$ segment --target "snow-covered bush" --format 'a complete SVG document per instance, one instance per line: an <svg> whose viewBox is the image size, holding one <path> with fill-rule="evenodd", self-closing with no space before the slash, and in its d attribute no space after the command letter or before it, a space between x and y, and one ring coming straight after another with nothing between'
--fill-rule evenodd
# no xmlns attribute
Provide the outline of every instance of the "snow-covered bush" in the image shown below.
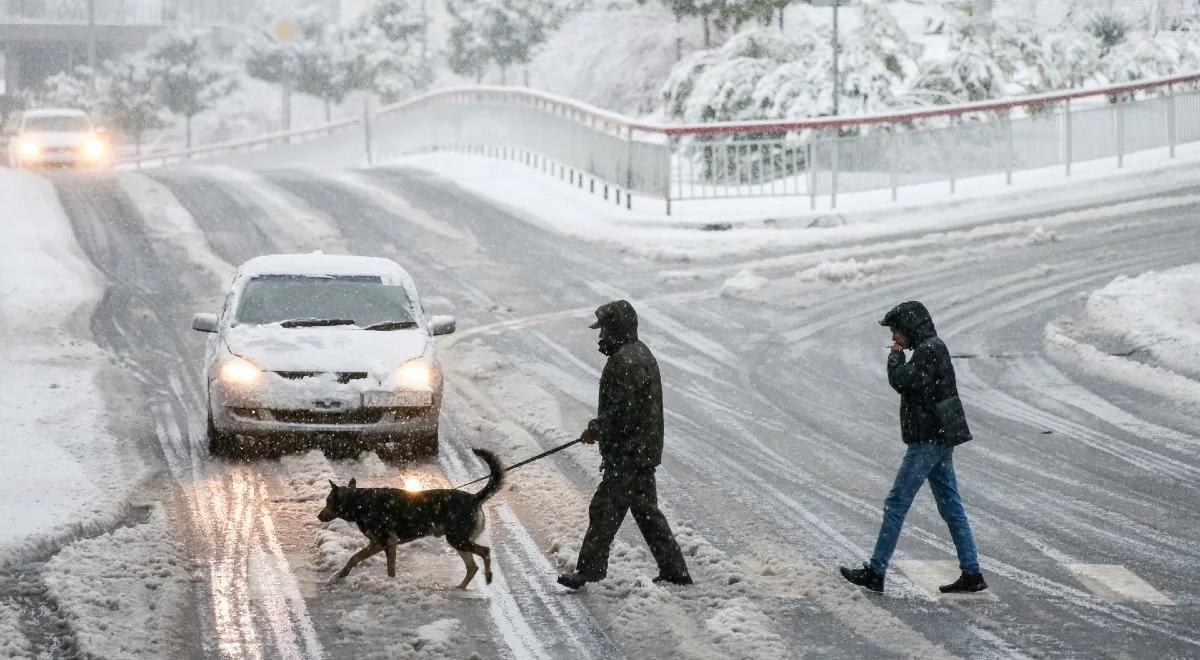
<svg viewBox="0 0 1200 660"><path fill-rule="evenodd" d="M592 9L571 16L536 49L527 68L531 86L629 114L642 115L653 113L659 106L659 90L678 60L679 54L693 51L701 46L700 31L695 23L678 21L662 6L655 3L640 5Z"/></svg>
<svg viewBox="0 0 1200 660"><path fill-rule="evenodd" d="M743 30L718 49L696 52L678 64L663 86L664 115L687 121L799 118L827 114L833 110L832 53L829 29L823 26L802 23L787 35L773 28ZM867 5L861 8L862 20L842 41L839 69L841 74L840 106L866 112L896 107L904 88L904 81L916 67L922 48L909 40L885 5Z"/></svg>

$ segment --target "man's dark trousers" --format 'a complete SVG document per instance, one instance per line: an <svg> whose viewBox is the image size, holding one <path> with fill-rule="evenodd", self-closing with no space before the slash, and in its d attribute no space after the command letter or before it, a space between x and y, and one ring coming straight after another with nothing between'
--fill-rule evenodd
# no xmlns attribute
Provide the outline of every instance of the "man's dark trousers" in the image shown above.
<svg viewBox="0 0 1200 660"><path fill-rule="evenodd" d="M686 563L665 517L658 507L656 489L655 468L619 471L609 469L605 471L589 507L589 525L580 550L576 570L594 579L606 577L610 548L627 512L631 513L658 565L660 574L672 578L687 575Z"/></svg>

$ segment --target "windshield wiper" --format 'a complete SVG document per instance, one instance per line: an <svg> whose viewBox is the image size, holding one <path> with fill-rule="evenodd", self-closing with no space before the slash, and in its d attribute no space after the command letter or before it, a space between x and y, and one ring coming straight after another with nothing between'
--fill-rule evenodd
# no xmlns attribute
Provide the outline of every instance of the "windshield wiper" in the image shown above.
<svg viewBox="0 0 1200 660"><path fill-rule="evenodd" d="M280 322L280 325L285 328L310 327L353 325L354 321L351 319L328 319L307 318L303 319L293 319Z"/></svg>
<svg viewBox="0 0 1200 660"><path fill-rule="evenodd" d="M393 330L417 328L418 324L414 321L386 321L369 325L362 328L365 330L389 331Z"/></svg>

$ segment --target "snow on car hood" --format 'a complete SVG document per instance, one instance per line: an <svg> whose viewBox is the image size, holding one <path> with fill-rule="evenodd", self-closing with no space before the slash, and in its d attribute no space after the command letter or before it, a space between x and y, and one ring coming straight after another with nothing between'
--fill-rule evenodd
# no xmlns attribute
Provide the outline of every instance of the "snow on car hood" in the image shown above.
<svg viewBox="0 0 1200 660"><path fill-rule="evenodd" d="M23 133L21 137L32 141L44 147L82 147L91 136L91 133L81 132L43 132L34 131Z"/></svg>
<svg viewBox="0 0 1200 660"><path fill-rule="evenodd" d="M421 329L385 331L364 330L353 327L284 328L278 325L244 325L227 328L225 339L230 352L255 362L262 369L270 371L337 372L367 372L375 375L387 373L399 365L424 354L429 340L428 335Z"/></svg>

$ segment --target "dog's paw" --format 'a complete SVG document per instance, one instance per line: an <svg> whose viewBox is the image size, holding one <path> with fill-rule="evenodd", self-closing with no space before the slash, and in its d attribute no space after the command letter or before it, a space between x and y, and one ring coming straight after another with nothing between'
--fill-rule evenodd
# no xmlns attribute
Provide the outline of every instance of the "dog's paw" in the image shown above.
<svg viewBox="0 0 1200 660"><path fill-rule="evenodd" d="M485 574L485 583L489 585L492 583L493 577L492 573L488 572L486 573Z"/></svg>

